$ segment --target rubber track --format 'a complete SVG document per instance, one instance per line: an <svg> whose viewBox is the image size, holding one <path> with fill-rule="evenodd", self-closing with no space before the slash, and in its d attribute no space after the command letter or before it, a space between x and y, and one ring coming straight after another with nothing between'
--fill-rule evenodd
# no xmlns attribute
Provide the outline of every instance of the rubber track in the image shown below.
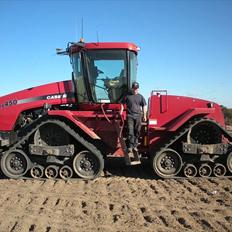
<svg viewBox="0 0 232 232"><path fill-rule="evenodd" d="M72 128L65 123L59 120L55 119L46 119L41 118L35 121L21 132L21 134L25 134L20 138L20 140L11 146L7 151L3 152L3 154L12 152L13 150L17 148L21 148L21 144L22 146L36 130L41 126L48 123L52 123L57 125L61 127L77 141L87 148L87 150L88 150L97 155L98 155L102 156L101 152L92 144L87 141L73 130ZM213 123L219 127L224 134L226 138L230 140L231 143L232 141L232 135L223 128L216 122L212 120L203 118L199 119L200 118L196 118L188 123L187 125L178 132L167 142L158 150L154 153L154 155L161 152L169 147L173 144L179 139L183 136L191 129L196 125L201 122L206 121ZM23 179L32 179L31 177L27 177L24 176L19 178ZM184 177L174 176L176 177L171 177L174 178L182 178ZM46 180L46 178L38 178L41 180ZM212 177L207 177L210 178Z"/></svg>
<svg viewBox="0 0 232 232"><path fill-rule="evenodd" d="M159 153L165 149L167 149L169 147L185 134L196 125L199 123L204 122L210 122L214 124L220 128L220 129L224 134L226 138L230 140L231 143L232 141L232 135L218 124L217 122L210 119L200 118L202 119L195 119L189 122L190 123L180 131L175 134L173 138L172 138L160 148L157 152L158 153Z"/></svg>
<svg viewBox="0 0 232 232"><path fill-rule="evenodd" d="M227 131L220 125L215 121L211 119L201 118L196 118L188 122L188 124L178 132L167 142L156 151L151 157L151 161L152 161L154 156L159 153L161 153L166 149L170 147L172 145L179 139L192 129L194 126L202 122L210 122L214 124L219 127L221 131L222 131L224 136L231 142L228 143L232 145L232 134ZM171 178L180 178L179 176L175 176ZM182 176L181 178L183 178Z"/></svg>
<svg viewBox="0 0 232 232"><path fill-rule="evenodd" d="M61 127L63 129L70 135L78 142L82 144L88 150L98 156L103 157L103 156L99 150L92 144L87 141L77 133L69 126L65 123L59 120L55 119L41 119L37 120L30 125L20 133L25 135L21 137L20 140L10 147L11 148L4 152L3 153L3 154L12 152L13 151L17 148L19 148L20 149L22 145L26 144L25 143L34 132L42 126L48 123L52 123L57 125ZM27 157L30 159L30 156Z"/></svg>

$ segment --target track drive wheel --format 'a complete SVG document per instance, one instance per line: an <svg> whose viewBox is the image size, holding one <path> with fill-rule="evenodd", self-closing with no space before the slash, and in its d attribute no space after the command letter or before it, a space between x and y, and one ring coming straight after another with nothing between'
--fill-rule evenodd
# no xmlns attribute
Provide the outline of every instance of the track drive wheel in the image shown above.
<svg viewBox="0 0 232 232"><path fill-rule="evenodd" d="M59 167L55 165L50 165L46 167L45 172L45 176L49 179L55 179L58 175L58 171Z"/></svg>
<svg viewBox="0 0 232 232"><path fill-rule="evenodd" d="M209 120L205 120L198 123L194 126L189 131L187 135L187 141L188 143L197 144L212 144L221 143L222 139L222 134L220 128L214 122Z"/></svg>
<svg viewBox="0 0 232 232"><path fill-rule="evenodd" d="M191 164L187 164L185 168L184 169L184 174L187 178L191 178L196 176L197 174L197 167L196 169L195 165Z"/></svg>
<svg viewBox="0 0 232 232"><path fill-rule="evenodd" d="M34 144L36 145L40 145L47 146L45 145L52 146L60 146L69 144L70 142L69 136L67 132L62 128L58 125L53 123L46 123L36 130L35 134L34 135Z"/></svg>
<svg viewBox="0 0 232 232"><path fill-rule="evenodd" d="M232 152L230 152L229 156L228 154L227 162L227 166L228 170L232 173Z"/></svg>
<svg viewBox="0 0 232 232"><path fill-rule="evenodd" d="M35 165L37 166L32 167L30 171L31 176L36 179L41 178L42 178L42 177L44 173L44 167L40 165Z"/></svg>
<svg viewBox="0 0 232 232"><path fill-rule="evenodd" d="M73 172L72 168L66 165L62 167L61 167L59 171L59 173L60 177L64 180L68 180L69 179L73 176Z"/></svg>
<svg viewBox="0 0 232 232"><path fill-rule="evenodd" d="M153 169L157 175L163 178L168 178L173 177L177 175L181 169L183 164L180 155L174 150L170 149L166 149L161 152L156 154L155 154L152 160L152 165Z"/></svg>
<svg viewBox="0 0 232 232"><path fill-rule="evenodd" d="M207 164L202 164L199 168L199 175L202 177L208 177L212 174L212 170L210 166Z"/></svg>
<svg viewBox="0 0 232 232"><path fill-rule="evenodd" d="M1 159L1 169L4 175L10 178L16 179L24 175L28 170L30 165L30 161L27 155L21 150L17 149L18 150L11 151L10 153L6 152L5 155L4 153Z"/></svg>
<svg viewBox="0 0 232 232"><path fill-rule="evenodd" d="M219 163L215 164L215 165L213 169L213 174L217 177L221 177L225 175L226 173L226 167L222 164Z"/></svg>
<svg viewBox="0 0 232 232"><path fill-rule="evenodd" d="M96 154L86 150L79 152L75 157L73 161L73 168L76 174L80 177L84 179L93 179L98 177L101 173L104 167L104 161L102 156L100 155L102 154Z"/></svg>

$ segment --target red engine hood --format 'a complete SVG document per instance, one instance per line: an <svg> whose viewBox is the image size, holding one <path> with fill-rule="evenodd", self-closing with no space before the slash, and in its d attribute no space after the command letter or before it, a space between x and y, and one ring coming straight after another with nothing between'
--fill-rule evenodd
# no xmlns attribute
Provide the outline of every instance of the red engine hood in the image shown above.
<svg viewBox="0 0 232 232"><path fill-rule="evenodd" d="M162 128L163 127L167 129L173 127L173 128L169 130L176 130L177 122L182 126L185 122L185 121L192 117L199 115L202 117L206 117L214 120L223 126L224 126L224 117L220 106L216 103L209 101L201 99L193 98L184 96L164 95L152 95L150 98L149 119L153 120L154 126Z"/></svg>
<svg viewBox="0 0 232 232"><path fill-rule="evenodd" d="M57 82L39 86L27 89L20 91L4 96L0 97L0 130L4 131L13 130L14 124L21 112L28 110L37 108L41 108L46 103L53 105L57 105L71 103L75 103L75 100L73 90L72 81L60 81L62 82Z"/></svg>
<svg viewBox="0 0 232 232"><path fill-rule="evenodd" d="M40 101L42 100L50 103L50 101L54 104L60 104L67 103L67 100L73 97L73 91L72 82L70 81L62 81L60 82L56 82L48 84L30 88L20 91L13 93L0 97L0 109L2 109L14 105L18 104L16 105L32 102Z"/></svg>

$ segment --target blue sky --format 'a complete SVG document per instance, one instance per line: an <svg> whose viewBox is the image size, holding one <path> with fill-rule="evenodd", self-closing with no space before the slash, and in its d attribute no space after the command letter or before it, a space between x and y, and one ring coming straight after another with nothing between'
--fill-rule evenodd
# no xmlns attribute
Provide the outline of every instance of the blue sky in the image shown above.
<svg viewBox="0 0 232 232"><path fill-rule="evenodd" d="M87 42L96 41L98 32L100 41L126 41L135 43L142 48L139 54L138 79L140 83L142 93L147 99L152 89L167 89L170 94L190 96L215 101L228 107L232 107L232 1L196 0L171 1L133 0L121 1L117 0L99 1L54 1L9 1L0 0L0 77L1 81L0 90L0 95L2 95L22 89L42 84L71 78L71 68L68 57L55 55L55 49L59 47L65 48L68 41L77 41L81 35L81 18L84 17L84 37Z"/></svg>

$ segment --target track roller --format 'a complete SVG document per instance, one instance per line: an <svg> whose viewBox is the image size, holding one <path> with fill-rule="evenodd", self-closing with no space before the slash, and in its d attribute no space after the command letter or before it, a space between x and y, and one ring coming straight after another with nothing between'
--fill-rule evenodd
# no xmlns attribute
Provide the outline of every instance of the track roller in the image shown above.
<svg viewBox="0 0 232 232"><path fill-rule="evenodd" d="M215 165L213 169L213 174L217 177L221 177L225 175L226 173L226 167L223 165L219 163L215 164Z"/></svg>
<svg viewBox="0 0 232 232"><path fill-rule="evenodd" d="M65 180L69 179L73 176L73 172L72 168L66 165L62 167L61 167L59 171L59 174L61 178Z"/></svg>
<svg viewBox="0 0 232 232"><path fill-rule="evenodd" d="M49 179L55 179L58 175L58 171L59 167L55 165L50 165L46 167L45 172L45 176Z"/></svg>
<svg viewBox="0 0 232 232"><path fill-rule="evenodd" d="M197 174L197 167L196 169L195 165L191 164L187 164L184 169L184 174L187 178L191 178L196 176Z"/></svg>
<svg viewBox="0 0 232 232"><path fill-rule="evenodd" d="M230 152L229 156L228 154L227 162L227 166L228 170L232 173L232 152Z"/></svg>
<svg viewBox="0 0 232 232"><path fill-rule="evenodd" d="M173 177L177 175L181 169L183 164L182 165L182 160L180 156L175 150L170 149L166 149L161 152L154 155L152 159L152 165L153 169L156 173L158 175L163 178L168 178Z"/></svg>
<svg viewBox="0 0 232 232"><path fill-rule="evenodd" d="M30 161L27 155L21 150L17 149L18 150L11 151L9 154L8 152L4 153L1 159L1 169L4 175L10 178L12 178L16 179L24 175L28 170L30 165Z"/></svg>
<svg viewBox="0 0 232 232"><path fill-rule="evenodd" d="M212 170L210 166L207 164L202 164L199 168L199 175L202 177L208 177L212 174Z"/></svg>
<svg viewBox="0 0 232 232"><path fill-rule="evenodd" d="M31 176L36 179L38 178L42 178L42 177L44 173L44 167L40 165L35 165L37 166L32 167L30 171Z"/></svg>
<svg viewBox="0 0 232 232"><path fill-rule="evenodd" d="M102 154L96 154L86 150L79 152L75 157L73 161L73 168L76 174L80 177L86 179L93 179L99 176L101 173L103 169L104 165L104 161L102 156L100 155Z"/></svg>

